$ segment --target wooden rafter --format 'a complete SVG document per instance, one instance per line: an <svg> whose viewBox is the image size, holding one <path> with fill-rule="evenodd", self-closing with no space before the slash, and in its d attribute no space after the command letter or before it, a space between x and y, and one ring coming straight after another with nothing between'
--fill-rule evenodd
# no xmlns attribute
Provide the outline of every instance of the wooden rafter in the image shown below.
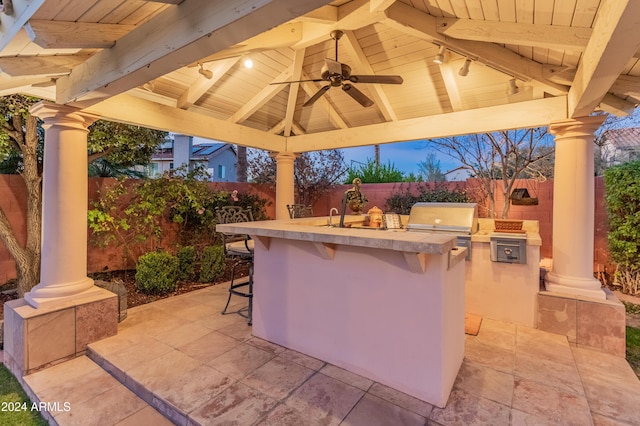
<svg viewBox="0 0 640 426"><path fill-rule="evenodd" d="M268 84L250 100L246 103L227 120L233 123L240 123L248 118L265 104L284 88L284 85L276 85ZM292 65L278 75L272 82L278 82L285 81L291 77L292 73Z"/></svg>
<svg viewBox="0 0 640 426"><path fill-rule="evenodd" d="M212 77L208 80L204 75L199 75L195 82L178 98L176 106L181 109L187 109L193 105L212 87L239 61L240 57L234 57L215 62L214 64L208 64L202 68L212 72Z"/></svg>
<svg viewBox="0 0 640 426"><path fill-rule="evenodd" d="M370 64L357 40L353 31L345 31L342 39L346 41L345 46L349 53L351 58L355 61L353 65L355 65L361 70L360 74L366 74L370 75L375 73ZM375 104L380 110L386 121L397 121L397 116L385 92L380 84L368 84L367 86L371 88L371 93Z"/></svg>
<svg viewBox="0 0 640 426"><path fill-rule="evenodd" d="M24 56L0 57L0 69L7 74L11 76L21 76L34 75L34 70L37 70L38 75L65 75L71 72L73 68L81 64L88 59L90 55L75 55L37 56Z"/></svg>
<svg viewBox="0 0 640 426"><path fill-rule="evenodd" d="M62 21L56 21L34 20L32 19L24 26L31 40L40 47L50 49L73 48L108 48L113 46L117 40L136 27L132 25L72 22Z"/></svg>
<svg viewBox="0 0 640 426"><path fill-rule="evenodd" d="M45 0L24 0L14 5L13 12L10 16L4 13L0 14L0 52L4 49L18 32L35 13L44 4Z"/></svg>
<svg viewBox="0 0 640 426"><path fill-rule="evenodd" d="M289 89L286 112L284 122L284 136L290 136L291 134L293 122L293 118L295 111L300 83L294 82L289 85ZM302 66L304 61L305 49L295 51L292 69L291 79L295 81L302 79Z"/></svg>

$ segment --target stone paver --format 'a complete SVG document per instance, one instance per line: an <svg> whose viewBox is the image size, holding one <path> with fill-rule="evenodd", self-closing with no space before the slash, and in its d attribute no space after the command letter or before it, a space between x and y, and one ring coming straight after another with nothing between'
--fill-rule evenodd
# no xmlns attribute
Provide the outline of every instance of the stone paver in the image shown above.
<svg viewBox="0 0 640 426"><path fill-rule="evenodd" d="M465 357L446 407L440 408L370 379L306 355L251 336L251 329L240 315L219 315L228 293L217 286L130 310L128 318L120 326L118 335L90 345L89 356L113 374L108 374L87 357L78 358L25 377L25 381L41 401L71 401L71 412L53 413L58 425L88 424L113 425L151 424L214 425L334 425L355 426L394 425L530 425L534 424L595 425L640 425L637 397L640 393L640 382L624 359L570 345L564 337L485 318L477 336L466 336Z"/></svg>

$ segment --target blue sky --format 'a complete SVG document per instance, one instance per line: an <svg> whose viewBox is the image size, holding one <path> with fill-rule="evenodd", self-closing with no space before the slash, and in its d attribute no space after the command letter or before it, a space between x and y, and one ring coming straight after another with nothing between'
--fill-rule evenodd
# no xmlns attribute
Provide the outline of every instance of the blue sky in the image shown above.
<svg viewBox="0 0 640 426"><path fill-rule="evenodd" d="M398 169L407 174L412 173L417 174L419 170L418 164L426 159L430 152L435 153L440 163L440 169L445 173L460 166L458 162L447 156L429 148L424 141L414 141L380 145L380 160L382 164L386 164L390 162ZM374 146L366 146L368 147L348 148L343 150L347 164L357 166L357 162L365 163L369 159L374 159ZM447 180L455 180L466 179L466 172L455 172L447 176Z"/></svg>
<svg viewBox="0 0 640 426"><path fill-rule="evenodd" d="M412 172L417 175L419 170L418 164L426 159L430 152L434 152L437 156L440 162L440 169L445 173L460 166L458 162L447 156L429 148L424 141L412 141L410 142L402 142L380 145L380 159L382 164L386 164L390 162L399 170L407 175ZM374 146L365 146L367 147L347 148L342 150L344 154L347 165L357 167L358 163L366 163L367 159L374 159ZM447 180L463 180L467 178L467 173L458 171L447 175ZM211 141L196 137L194 137L194 144L202 143Z"/></svg>

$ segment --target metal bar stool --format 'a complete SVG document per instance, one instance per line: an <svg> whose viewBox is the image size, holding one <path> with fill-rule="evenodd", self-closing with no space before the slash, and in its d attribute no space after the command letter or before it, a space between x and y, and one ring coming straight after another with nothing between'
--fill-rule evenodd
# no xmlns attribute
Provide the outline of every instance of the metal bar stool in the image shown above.
<svg viewBox="0 0 640 426"><path fill-rule="evenodd" d="M253 271L254 249L254 242L249 235L243 234L233 234L221 232L225 257L233 261L228 300L222 312L223 315L233 312L227 312L232 295L248 298L248 308L247 313L248 325L252 324ZM253 221L251 209L244 209L238 206L225 206L216 210L216 215L219 224L237 223L244 222ZM236 283L236 268L245 265L249 267L249 277L247 282ZM240 310L232 313L239 313L241 316Z"/></svg>
<svg viewBox="0 0 640 426"><path fill-rule="evenodd" d="M286 205L289 213L290 219L298 218L313 217L313 209L311 205L298 204Z"/></svg>

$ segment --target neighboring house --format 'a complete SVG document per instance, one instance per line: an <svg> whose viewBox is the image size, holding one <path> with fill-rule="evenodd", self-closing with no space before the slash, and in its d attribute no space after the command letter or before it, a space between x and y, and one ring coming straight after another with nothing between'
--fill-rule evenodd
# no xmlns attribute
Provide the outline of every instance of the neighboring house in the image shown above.
<svg viewBox="0 0 640 426"><path fill-rule="evenodd" d="M600 144L601 156L607 166L611 166L621 164L630 161L640 159L640 127L636 128L614 129L605 131L602 137L603 143Z"/></svg>
<svg viewBox="0 0 640 426"><path fill-rule="evenodd" d="M236 173L237 153L234 145L220 142L201 143L194 145L192 137L183 135L175 135L172 140L161 145L151 158L146 174L151 177L156 177L187 164L191 170L198 164L204 165L209 173L211 181L226 182L233 182L237 181Z"/></svg>

